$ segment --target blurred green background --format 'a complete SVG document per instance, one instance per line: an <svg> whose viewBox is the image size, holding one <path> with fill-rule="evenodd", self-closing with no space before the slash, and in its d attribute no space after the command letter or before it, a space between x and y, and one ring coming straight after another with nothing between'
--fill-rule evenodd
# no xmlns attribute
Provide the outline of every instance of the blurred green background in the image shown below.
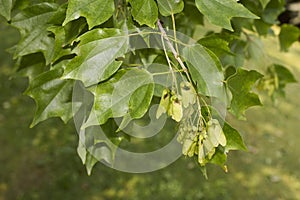
<svg viewBox="0 0 300 200"><path fill-rule="evenodd" d="M189 200L206 199L210 200L253 199L273 200L300 199L300 87L299 83L287 86L287 99L280 99L276 105L272 104L267 97L263 99L265 107L261 108L252 108L247 113L248 122L231 119L231 123L240 130L249 148L249 152L230 152L228 162L229 171L226 175L219 167L208 165L208 171L209 180L205 180L200 171L193 160L183 157L168 167L155 172L144 174L130 174L116 171L107 167L100 163L95 166L91 177L87 176L86 171L79 158L76 151L78 136L71 121L67 126L57 119L48 120L31 129L29 128L35 109L33 100L21 94L26 88L27 80L23 78L10 78L13 68L12 57L4 50L16 43L19 36L15 30L6 26L0 18L0 160L0 200L21 199L78 199L82 200L139 199L172 199ZM300 44L295 44L289 53L280 53L277 41L273 38L264 39L264 45L268 49L270 56L278 62L286 65L293 71L297 79L300 80Z"/></svg>

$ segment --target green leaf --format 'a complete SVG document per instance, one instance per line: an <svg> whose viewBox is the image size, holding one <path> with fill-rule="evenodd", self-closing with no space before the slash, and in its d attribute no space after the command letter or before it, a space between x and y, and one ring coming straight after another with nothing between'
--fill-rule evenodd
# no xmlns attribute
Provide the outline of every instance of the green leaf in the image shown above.
<svg viewBox="0 0 300 200"><path fill-rule="evenodd" d="M105 125L88 127L87 129L82 129L80 132L80 139L78 147L78 152L83 162L86 166L87 171L90 176L93 166L99 161L106 161L104 162L113 166L115 157L115 153L124 137L116 134L115 131L116 126L113 121L114 120L109 120Z"/></svg>
<svg viewBox="0 0 300 200"><path fill-rule="evenodd" d="M1 15L6 18L6 19L8 22L11 18L11 11L13 4L12 0L0 0L0 15Z"/></svg>
<svg viewBox="0 0 300 200"><path fill-rule="evenodd" d="M156 4L154 0L129 0L130 3L132 7L132 15L137 22L141 25L143 25L145 24L150 27L154 28L155 26L155 24L158 18L158 9Z"/></svg>
<svg viewBox="0 0 300 200"><path fill-rule="evenodd" d="M56 68L56 69L43 73L38 76L31 81L28 88L25 93L34 99L37 105L37 110L36 108L35 116L31 125L31 127L35 126L38 123L47 119L51 117L59 117L66 123L72 116L72 103L70 98L71 96L73 85L73 81L67 80L61 80L60 78L63 72L62 68Z"/></svg>
<svg viewBox="0 0 300 200"><path fill-rule="evenodd" d="M87 156L87 153L85 143L85 130L81 130L79 134L79 139L77 148L77 152L83 164L85 164Z"/></svg>
<svg viewBox="0 0 300 200"><path fill-rule="evenodd" d="M228 56L223 59L222 60L223 64L228 66L229 65L235 66L236 68L240 67L244 65L245 57L246 56L245 53L247 47L248 47L247 43L243 40L238 39L233 41L232 40L230 47L232 53L233 51L234 55L235 56Z"/></svg>
<svg viewBox="0 0 300 200"><path fill-rule="evenodd" d="M33 30L44 26L56 11L58 8L58 4L42 3L38 4L28 7L13 17L12 21L12 25L16 27L20 30L21 36L25 36L32 33Z"/></svg>
<svg viewBox="0 0 300 200"><path fill-rule="evenodd" d="M220 147L216 148L216 150L213 156L209 162L220 166L223 168L225 163L227 159L227 156L225 152L224 153L224 148L219 146Z"/></svg>
<svg viewBox="0 0 300 200"><path fill-rule="evenodd" d="M114 2L113 0L84 0L86 1L78 0L70 0L68 4L67 12L65 21L63 22L63 26L64 26L69 22L73 20L77 19L82 16L86 18L88 24L90 29L105 22L106 21L112 16L115 9Z"/></svg>
<svg viewBox="0 0 300 200"><path fill-rule="evenodd" d="M244 150L246 151L247 149L240 134L236 129L232 128L229 124L225 122L223 126L223 131L225 135L227 142L225 149L226 151L235 150Z"/></svg>
<svg viewBox="0 0 300 200"><path fill-rule="evenodd" d="M271 0L259 0L263 8L265 8L267 5Z"/></svg>
<svg viewBox="0 0 300 200"><path fill-rule="evenodd" d="M187 0L189 1L185 1L184 8L182 12L175 16L176 24L176 30L179 31L179 32L189 36L192 37L195 31L195 27L198 25L204 25L203 19L203 15L200 13L195 4L193 0Z"/></svg>
<svg viewBox="0 0 300 200"><path fill-rule="evenodd" d="M253 86L257 80L263 77L263 75L254 70L252 70L248 71L240 68L238 68L236 74L230 78L229 78L227 82L230 90L232 94L232 99L230 107L230 111L239 119L245 119L244 113L245 114L246 109L252 106L261 105L261 103L257 95L251 92L251 90Z"/></svg>
<svg viewBox="0 0 300 200"><path fill-rule="evenodd" d="M213 52L219 57L225 54L233 55L230 50L229 46L229 42L223 39L217 35L215 34L213 34L206 37L202 38L198 41L199 43Z"/></svg>
<svg viewBox="0 0 300 200"><path fill-rule="evenodd" d="M286 1L284 0L273 0L268 3L263 12L261 17L264 22L271 24L276 24L277 20L278 22L278 17L280 13L282 13L285 9L285 5Z"/></svg>
<svg viewBox="0 0 300 200"><path fill-rule="evenodd" d="M55 37L55 43L53 52L52 63L56 61L60 58L65 55L71 54L71 50L66 48L62 48L65 44L65 32L64 27L58 26L52 26L54 27L50 27L47 29L53 33L54 33Z"/></svg>
<svg viewBox="0 0 300 200"><path fill-rule="evenodd" d="M281 30L279 36L280 46L281 50L287 52L289 47L296 41L300 38L300 29L297 27L292 25L286 24L284 24L281 28Z"/></svg>
<svg viewBox="0 0 300 200"><path fill-rule="evenodd" d="M270 28L272 25L263 21L264 20L254 20L254 23L255 29L258 33L260 35L267 36L272 30Z"/></svg>
<svg viewBox="0 0 300 200"><path fill-rule="evenodd" d="M147 83L143 85L142 85L133 92L130 98L129 103L129 111L130 115L133 119L137 119L140 118L146 113L151 102L154 91L154 86L152 76L143 72L145 74L140 73L136 73L137 78L138 77L145 78L144 83ZM128 82L126 80L126 82L124 84ZM130 77L133 78L135 77Z"/></svg>
<svg viewBox="0 0 300 200"><path fill-rule="evenodd" d="M35 54L30 54L22 57L18 59L18 60L15 67L16 73L15 75L18 76L28 77L30 81L31 80L34 79L36 76L40 74L46 70L45 60L43 54L41 53L33 53Z"/></svg>
<svg viewBox="0 0 300 200"><path fill-rule="evenodd" d="M107 79L118 70L122 63L121 61L116 61L115 59L122 56L127 52L128 48L128 36L122 35L120 29L95 29L88 32L79 38L80 44L74 51L78 56L73 59L67 66L63 78L68 79L74 79L81 80L85 86L90 86L99 82Z"/></svg>
<svg viewBox="0 0 300 200"><path fill-rule="evenodd" d="M87 30L87 25L84 18L80 18L77 20L72 21L64 26L65 34L65 44L69 44L73 42L82 32Z"/></svg>
<svg viewBox="0 0 300 200"><path fill-rule="evenodd" d="M283 66L278 64L274 64L274 71L277 75L279 80L279 86L284 86L289 83L296 83L297 81L294 76L287 68Z"/></svg>
<svg viewBox="0 0 300 200"><path fill-rule="evenodd" d="M193 80L197 85L198 92L202 93L204 95L217 97L223 99L225 94L224 89L223 81L224 79L222 71L220 65L217 60L213 54L209 54L200 44L195 44L197 45L188 46L183 49L183 56L186 62L191 75Z"/></svg>
<svg viewBox="0 0 300 200"><path fill-rule="evenodd" d="M233 31L233 30L230 23L230 19L233 17L237 17L248 18L257 19L258 17L252 13L241 4L237 2L235 1L237 0L196 0L196 5L199 10L211 23L226 29Z"/></svg>
<svg viewBox="0 0 300 200"><path fill-rule="evenodd" d="M196 6L194 1L192 0L191 1L187 1L184 6L184 10L183 11L184 17L179 17L183 19L183 20L186 19L188 23L199 24L203 25L203 16L199 11ZM189 26L189 24L185 24L188 26Z"/></svg>
<svg viewBox="0 0 300 200"><path fill-rule="evenodd" d="M184 8L184 4L183 0L157 0L159 11L163 16L170 16L170 15L182 12L182 11Z"/></svg>
<svg viewBox="0 0 300 200"><path fill-rule="evenodd" d="M94 93L95 98L93 107L90 115L87 121L83 126L87 127L92 125L103 124L110 118L115 117L121 117L130 114L131 119L137 119L142 117L147 111L153 96L154 91L154 87L152 75L146 71L142 69L134 68L130 70L119 70L112 78L105 82L101 83L90 90Z"/></svg>
<svg viewBox="0 0 300 200"><path fill-rule="evenodd" d="M60 5L58 9L57 9L53 15L49 20L48 23L50 24L57 25L61 25L65 19L66 15L67 5L69 5L65 3L65 4Z"/></svg>
<svg viewBox="0 0 300 200"><path fill-rule="evenodd" d="M58 0L13 0L13 7L14 11L16 10L20 10L27 9L25 8L35 5L33 4L47 3L45 2L49 3L62 2Z"/></svg>
<svg viewBox="0 0 300 200"><path fill-rule="evenodd" d="M46 59L46 63L49 64L52 56L52 50L54 47L54 39L48 36L50 34L46 29L50 26L47 23L49 19L53 14L57 8L58 8L56 4L42 3L27 8L15 16L12 20L12 25L19 29L21 35L21 39L17 46L15 50L14 57L15 58L29 54L38 52L42 52Z"/></svg>
<svg viewBox="0 0 300 200"><path fill-rule="evenodd" d="M93 153L90 153L88 150L86 153L86 159L84 164L86 165L87 172L90 177L92 170L94 166L98 161L93 155L94 151Z"/></svg>

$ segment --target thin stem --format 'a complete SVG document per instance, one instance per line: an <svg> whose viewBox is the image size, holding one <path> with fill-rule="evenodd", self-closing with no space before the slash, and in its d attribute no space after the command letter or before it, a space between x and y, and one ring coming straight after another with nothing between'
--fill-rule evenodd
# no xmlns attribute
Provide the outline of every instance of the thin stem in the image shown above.
<svg viewBox="0 0 300 200"><path fill-rule="evenodd" d="M162 37L164 37L169 47L175 58L180 65L183 70L187 76L188 80L192 83L192 81L188 72L188 70L185 66L183 62L174 48L172 44L167 36L167 35L159 19L157 23L158 25L158 27L162 34Z"/></svg>
<svg viewBox="0 0 300 200"><path fill-rule="evenodd" d="M173 81L172 87L174 84L177 89L178 89L175 75L172 68L170 59L169 58L167 54L167 53L164 41L163 35L161 35L161 39L165 55L166 58L168 63L169 69L170 73L171 71L172 77L172 83Z"/></svg>
<svg viewBox="0 0 300 200"><path fill-rule="evenodd" d="M176 27L174 14L172 13L171 17L172 17L173 32L174 37L175 41L175 45L177 54L179 54L177 40Z"/></svg>
<svg viewBox="0 0 300 200"><path fill-rule="evenodd" d="M161 75L173 73L171 72L159 72L157 73L152 73L153 76ZM176 73L182 72L180 70L178 71L173 71Z"/></svg>

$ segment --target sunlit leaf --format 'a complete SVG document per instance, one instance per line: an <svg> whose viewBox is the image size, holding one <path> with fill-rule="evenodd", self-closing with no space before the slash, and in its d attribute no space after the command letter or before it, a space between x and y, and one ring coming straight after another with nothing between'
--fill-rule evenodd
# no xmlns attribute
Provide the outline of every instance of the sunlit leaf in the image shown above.
<svg viewBox="0 0 300 200"><path fill-rule="evenodd" d="M14 57L18 57L33 53L40 52L44 54L47 63L49 63L51 59L52 55L52 50L54 47L54 38L49 37L49 33L47 29L50 25L46 23L58 7L56 4L43 3L41 4L34 5L25 9L17 15L13 17L12 21L12 25L19 29L21 35L21 39L17 46L15 50Z"/></svg>
<svg viewBox="0 0 300 200"><path fill-rule="evenodd" d="M0 0L0 15L1 15L6 18L7 21L8 19L8 22L11 18L11 10L13 5L13 1L11 0Z"/></svg>
<svg viewBox="0 0 300 200"><path fill-rule="evenodd" d="M157 21L158 17L158 9L156 4L154 0L129 0L130 3L132 7L132 15L137 22L141 25L143 25L145 24L151 27L155 27L155 22Z"/></svg>
<svg viewBox="0 0 300 200"><path fill-rule="evenodd" d="M80 17L85 17L89 26L89 30L96 26L101 24L108 20L112 15L115 9L114 0L84 0L86 1L78 0L70 0L68 4L67 12L65 21L63 22L63 26L67 24L67 23Z"/></svg>
<svg viewBox="0 0 300 200"><path fill-rule="evenodd" d="M116 29L95 29L89 32L88 32L80 38L79 37L80 45L74 50L77 55L68 65L64 73L64 79L74 79L81 80L85 86L89 86L105 80L107 79L118 70L122 63L122 61L117 61L116 58L123 56L127 52L128 48L128 37L121 34L120 30Z"/></svg>
<svg viewBox="0 0 300 200"><path fill-rule="evenodd" d="M239 3L235 0L196 0L196 3L197 7L202 14L207 17L207 18L211 23L221 27L232 31L233 30L231 26L230 19L233 17L239 17L257 19L258 17L245 8L242 4Z"/></svg>

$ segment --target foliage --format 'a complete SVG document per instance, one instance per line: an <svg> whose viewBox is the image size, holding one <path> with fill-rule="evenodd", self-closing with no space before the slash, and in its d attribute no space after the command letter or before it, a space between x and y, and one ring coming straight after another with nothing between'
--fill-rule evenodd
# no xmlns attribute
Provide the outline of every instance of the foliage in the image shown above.
<svg viewBox="0 0 300 200"><path fill-rule="evenodd" d="M26 93L36 101L37 107L32 126L51 117L59 117L66 122L85 108L84 116L81 118L80 131L86 130L84 137L80 135L78 152L89 173L97 160L90 152L90 147L96 150L100 143L104 143L99 148L100 158L113 165L114 148L102 139L86 137L94 125L110 126L111 118L121 118L121 123L117 129L110 128L108 135L114 144L120 144L121 140L131 137L123 131L132 120L143 118L151 106L160 98L160 102L156 116L158 118L165 113L178 124L178 142L182 144L182 154L196 159L204 173L206 163L218 164L226 171L226 158L229 150L245 150L246 148L240 135L226 120L225 115L219 105L239 119L245 119L245 110L252 106L261 105L259 97L255 90L266 90L273 98L277 98L278 94L284 94L285 85L296 81L289 69L275 63L265 72L246 68L244 61L251 58L259 58L261 51L259 47L260 36L268 36L274 34L272 26L277 23L277 17L284 9L284 0L242 0L238 2L234 0L127 0L99 0L95 1L71 0L67 2L40 0L34 1L22 0L18 1L2 0L0 6L0 13L11 25L19 30L21 38L18 44L10 49L16 60L16 74L28 76L30 81ZM282 50L286 51L300 36L300 32L295 26L283 25L279 37ZM72 95L75 82L81 82L85 94L89 94L92 98L88 105L84 108L82 102L74 102ZM187 37L193 38L197 27L204 27L207 31L199 41L191 42ZM169 84L163 87L155 80L159 76ZM146 50L135 46L137 41L149 48ZM162 66L159 72L153 72L153 65ZM220 28L213 30L209 28L212 24ZM175 31L180 30L185 36ZM209 22L203 23L205 18ZM265 65L258 68L264 69Z"/></svg>

